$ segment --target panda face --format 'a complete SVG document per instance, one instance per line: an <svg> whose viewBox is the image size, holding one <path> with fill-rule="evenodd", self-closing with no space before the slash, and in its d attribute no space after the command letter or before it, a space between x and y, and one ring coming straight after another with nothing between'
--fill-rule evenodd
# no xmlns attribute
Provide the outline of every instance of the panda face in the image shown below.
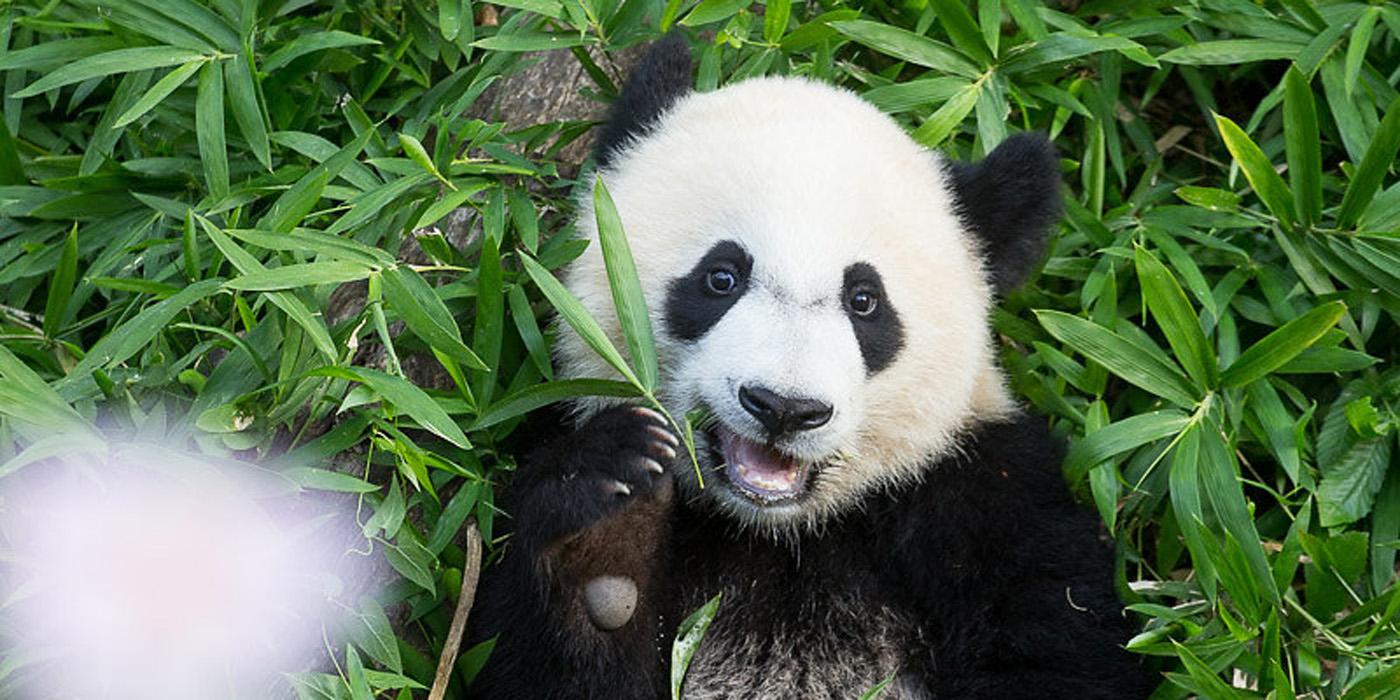
<svg viewBox="0 0 1400 700"><path fill-rule="evenodd" d="M894 122L849 92L799 79L755 79L678 101L647 134L633 141L600 172L618 206L653 318L661 373L658 395L675 416L700 408L710 418L696 431L703 487L688 459L679 459L672 469L685 494L748 525L774 530L815 526L853 506L873 490L917 479L928 462L954 448L957 435L972 422L997 416L1009 407L999 371L991 358L987 314L992 292L975 241L963 226L940 159L911 141ZM593 245L568 270L564 282L623 347L598 246ZM611 376L611 371L571 332L561 327L559 358L564 377ZM591 209L585 201L578 228L596 239ZM602 404L585 403L585 414Z"/></svg>

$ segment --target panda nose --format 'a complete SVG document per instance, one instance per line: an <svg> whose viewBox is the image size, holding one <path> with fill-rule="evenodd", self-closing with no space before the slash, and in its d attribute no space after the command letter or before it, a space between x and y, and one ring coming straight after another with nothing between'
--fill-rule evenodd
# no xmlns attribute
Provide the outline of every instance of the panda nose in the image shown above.
<svg viewBox="0 0 1400 700"><path fill-rule="evenodd" d="M819 428L829 422L833 414L833 407L828 403L816 399L782 396L772 391L757 386L742 386L738 393L740 404L774 436Z"/></svg>

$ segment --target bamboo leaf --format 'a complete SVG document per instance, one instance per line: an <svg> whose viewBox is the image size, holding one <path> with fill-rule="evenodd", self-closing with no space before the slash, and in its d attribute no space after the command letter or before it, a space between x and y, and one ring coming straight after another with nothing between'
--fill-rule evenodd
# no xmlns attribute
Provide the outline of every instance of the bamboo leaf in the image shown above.
<svg viewBox="0 0 1400 700"><path fill-rule="evenodd" d="M408 267L401 265L384 271L381 276L385 298L411 331L435 350L442 352L465 366L482 371L489 370L489 366L464 344L458 326L437 292L417 273Z"/></svg>
<svg viewBox="0 0 1400 700"><path fill-rule="evenodd" d="M78 244L77 236L78 226L75 222L68 235L64 240L58 262L49 281L48 296L46 300L43 325L44 334L51 338L56 336L64 320L77 278Z"/></svg>
<svg viewBox="0 0 1400 700"><path fill-rule="evenodd" d="M1193 407L1197 400L1197 391L1178 368L1146 352L1113 331L1086 320L1062 312L1045 310L1036 312L1037 318L1050 334L1073 349L1103 365L1110 371L1137 386L1183 407Z"/></svg>
<svg viewBox="0 0 1400 700"><path fill-rule="evenodd" d="M252 272L230 280L224 284L230 289L249 291L267 291L299 288L323 284L336 284L361 280L367 278L374 270L370 266L343 260L294 264Z"/></svg>
<svg viewBox="0 0 1400 700"><path fill-rule="evenodd" d="M211 58L197 51L167 46L154 46L122 49L107 52L73 61L49 73L15 94L15 98L26 98L63 86L113 74L173 66Z"/></svg>
<svg viewBox="0 0 1400 700"><path fill-rule="evenodd" d="M625 379L640 389L641 383L601 327L587 312L579 301L542 265L529 256L521 256L520 260L526 272L564 320L580 337L590 347Z"/></svg>
<svg viewBox="0 0 1400 700"><path fill-rule="evenodd" d="M1345 192L1338 215L1338 227L1344 229L1352 227L1372 200L1388 171L1394 166L1397 153L1400 149L1400 97L1396 97L1384 111L1384 116L1353 177Z"/></svg>
<svg viewBox="0 0 1400 700"><path fill-rule="evenodd" d="M1329 302L1319 306L1270 333L1241 354L1223 373L1221 378L1223 385L1228 387L1243 386L1262 378L1285 364L1314 343L1346 313L1346 305L1340 302Z"/></svg>
<svg viewBox="0 0 1400 700"><path fill-rule="evenodd" d="M229 191L229 175L225 131L223 67L221 62L209 62L202 65L197 89L195 122L197 143L206 184L215 199L224 197Z"/></svg>
<svg viewBox="0 0 1400 700"><path fill-rule="evenodd" d="M1294 201L1297 205L1299 218L1304 225L1310 225L1318 221L1322 213L1321 154L1321 142L1313 93L1306 77L1295 66L1291 66L1285 76L1285 89L1284 108L1286 152Z"/></svg>
<svg viewBox="0 0 1400 700"><path fill-rule="evenodd" d="M173 70L159 80L131 107L118 117L113 127L120 128L138 119L161 102L172 92L180 87L197 71L208 61L202 58L184 64Z"/></svg>
<svg viewBox="0 0 1400 700"><path fill-rule="evenodd" d="M1272 213L1286 226L1291 225L1294 220L1292 197L1282 179L1262 151L1232 120L1216 114L1215 121L1227 148L1238 163L1255 192Z"/></svg>
<svg viewBox="0 0 1400 700"><path fill-rule="evenodd" d="M971 79L977 78L982 71L957 50L947 45L909 31L888 25L864 20L830 21L829 26L859 43L898 59Z"/></svg>
<svg viewBox="0 0 1400 700"><path fill-rule="evenodd" d="M620 217L603 181L600 177L595 182L593 195L594 211L600 244L615 307L630 356L642 388L648 392L655 390L658 374L654 334L640 281Z"/></svg>
<svg viewBox="0 0 1400 700"><path fill-rule="evenodd" d="M1156 257L1140 246L1135 252L1135 262L1139 280L1143 287L1144 299L1182 366L1200 388L1213 388L1218 381L1219 372L1218 364L1202 329L1199 319L1175 277Z"/></svg>
<svg viewBox="0 0 1400 700"><path fill-rule="evenodd" d="M251 55L246 50L226 63L225 80L229 104L240 130L259 162L268 170L272 169L266 117L255 79Z"/></svg>

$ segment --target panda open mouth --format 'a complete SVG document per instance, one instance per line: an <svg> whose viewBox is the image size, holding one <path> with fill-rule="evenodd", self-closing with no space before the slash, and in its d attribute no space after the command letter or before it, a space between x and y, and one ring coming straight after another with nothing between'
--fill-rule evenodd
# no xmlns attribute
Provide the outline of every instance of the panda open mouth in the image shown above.
<svg viewBox="0 0 1400 700"><path fill-rule="evenodd" d="M813 464L785 454L770 445L752 441L722 426L713 431L724 466L724 476L737 492L750 500L762 505L772 505L801 498L807 492L809 479L813 470Z"/></svg>

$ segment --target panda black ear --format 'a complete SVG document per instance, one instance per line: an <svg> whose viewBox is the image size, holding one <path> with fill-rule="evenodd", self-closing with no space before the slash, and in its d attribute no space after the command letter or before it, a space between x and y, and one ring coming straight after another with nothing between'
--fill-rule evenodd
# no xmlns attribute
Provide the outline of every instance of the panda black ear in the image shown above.
<svg viewBox="0 0 1400 700"><path fill-rule="evenodd" d="M1002 295L1022 284L1044 254L1050 232L1062 210L1058 154L1048 139L1041 133L1021 133L1008 138L983 160L974 164L949 161L948 169L957 199L958 212L964 223L980 240L996 294Z"/></svg>
<svg viewBox="0 0 1400 700"><path fill-rule="evenodd" d="M692 89L691 50L680 32L672 32L651 46L628 78L595 145L594 155L598 167L605 167L632 139L645 134L666 111Z"/></svg>

